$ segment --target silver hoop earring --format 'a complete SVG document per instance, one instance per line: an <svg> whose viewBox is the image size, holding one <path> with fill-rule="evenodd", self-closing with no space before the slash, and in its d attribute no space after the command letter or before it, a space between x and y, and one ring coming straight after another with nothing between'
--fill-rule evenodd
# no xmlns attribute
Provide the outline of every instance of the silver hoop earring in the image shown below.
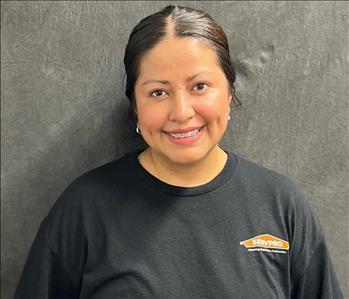
<svg viewBox="0 0 349 299"><path fill-rule="evenodd" d="M136 133L140 135L141 133L137 122L136 131Z"/></svg>

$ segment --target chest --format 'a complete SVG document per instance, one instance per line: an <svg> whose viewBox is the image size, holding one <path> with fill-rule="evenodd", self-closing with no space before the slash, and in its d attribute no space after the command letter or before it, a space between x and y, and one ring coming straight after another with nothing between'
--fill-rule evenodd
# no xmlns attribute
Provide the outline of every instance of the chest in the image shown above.
<svg viewBox="0 0 349 299"><path fill-rule="evenodd" d="M154 209L147 207L142 207L125 210L116 217L108 216L108 224L101 221L91 230L87 260L83 275L81 298L110 298L114 296L124 298L287 298L289 291L289 257L288 250L278 239L288 242L285 237L287 230L279 215L270 216L274 213L265 213L264 208L256 207L256 211L250 211L225 204L223 206L197 205L182 207L165 207Z"/></svg>

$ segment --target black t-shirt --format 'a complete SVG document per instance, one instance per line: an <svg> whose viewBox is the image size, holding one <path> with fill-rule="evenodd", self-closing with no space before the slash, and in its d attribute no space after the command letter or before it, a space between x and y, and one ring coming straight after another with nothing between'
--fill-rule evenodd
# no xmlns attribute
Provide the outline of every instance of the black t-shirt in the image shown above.
<svg viewBox="0 0 349 299"><path fill-rule="evenodd" d="M321 227L303 194L288 178L229 152L225 167L216 178L204 185L188 188L169 185L155 178L142 167L137 158L138 153L132 153L90 171L78 178L64 191L42 223L33 244L16 291L15 298L35 299L48 298L179 298L183 299L222 298L343 298L330 259Z"/></svg>

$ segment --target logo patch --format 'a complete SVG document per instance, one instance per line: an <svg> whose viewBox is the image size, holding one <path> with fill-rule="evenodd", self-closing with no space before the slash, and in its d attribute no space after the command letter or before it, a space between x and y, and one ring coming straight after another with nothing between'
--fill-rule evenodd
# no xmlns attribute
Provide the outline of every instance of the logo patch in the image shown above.
<svg viewBox="0 0 349 299"><path fill-rule="evenodd" d="M254 237L250 239L243 241L240 242L240 245L245 247L250 251L263 251L279 253L286 253L287 250L289 250L289 244L288 242L277 237L273 236L269 234L263 234Z"/></svg>

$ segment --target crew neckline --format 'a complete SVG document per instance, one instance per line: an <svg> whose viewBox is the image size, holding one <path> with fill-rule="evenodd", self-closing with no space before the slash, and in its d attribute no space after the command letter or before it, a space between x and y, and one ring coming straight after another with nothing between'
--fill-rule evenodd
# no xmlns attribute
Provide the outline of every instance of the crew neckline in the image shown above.
<svg viewBox="0 0 349 299"><path fill-rule="evenodd" d="M213 191L217 189L226 183L230 179L234 172L236 168L238 161L238 156L233 153L225 151L227 155L227 160L223 168L215 178L208 182L202 185L191 187L185 187L173 185L167 183L161 180L154 176L145 169L138 160L138 155L145 149L132 153L132 160L135 171L135 173L138 177L142 183L155 190L159 192L165 193L171 195L185 197L191 197L200 195L208 193Z"/></svg>

